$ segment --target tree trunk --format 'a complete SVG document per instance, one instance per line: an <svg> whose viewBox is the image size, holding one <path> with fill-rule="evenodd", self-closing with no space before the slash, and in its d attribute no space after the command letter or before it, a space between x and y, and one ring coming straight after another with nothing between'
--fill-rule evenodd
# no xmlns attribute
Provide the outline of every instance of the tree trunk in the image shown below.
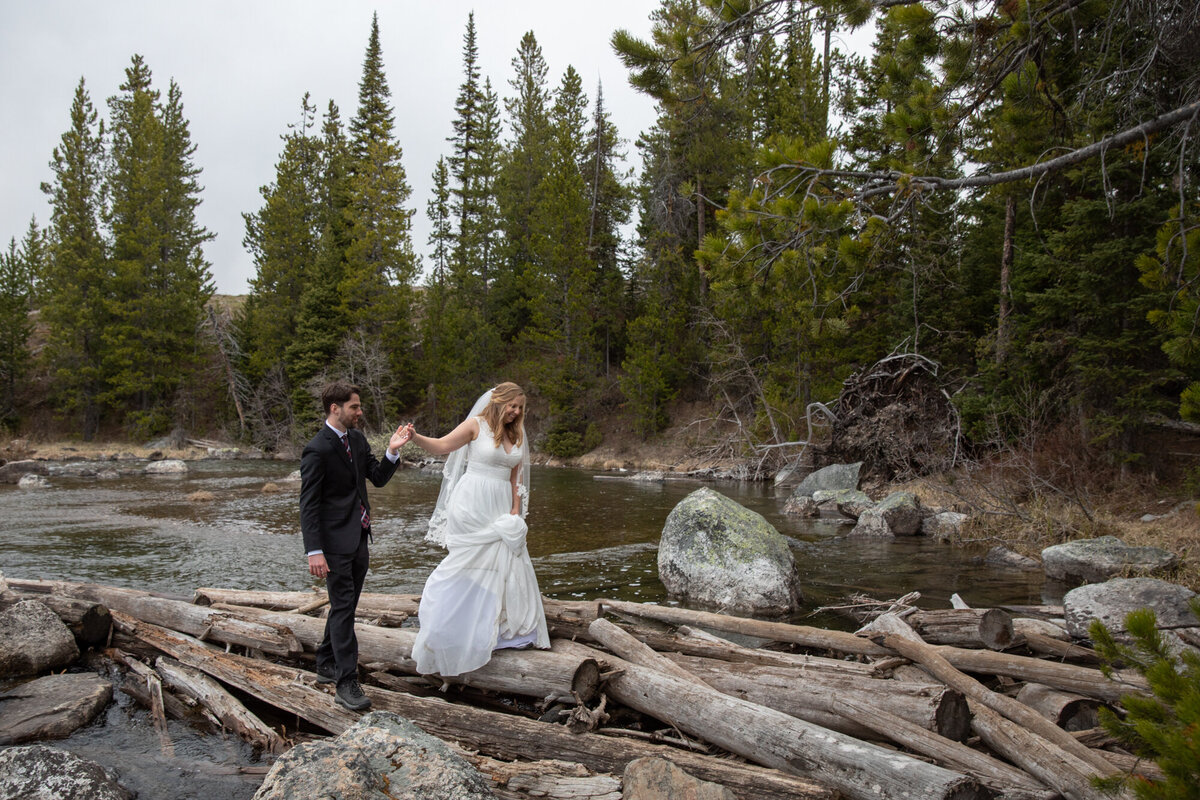
<svg viewBox="0 0 1200 800"><path fill-rule="evenodd" d="M287 749L285 743L276 732L266 725L231 694L204 673L168 658L160 657L156 663L156 669L166 687L185 696L190 697L206 709L227 729L231 730L245 741L270 753L280 753Z"/></svg>
<svg viewBox="0 0 1200 800"><path fill-rule="evenodd" d="M1007 737L1023 743L1024 761L1016 762L1043 781L1074 800L1099 800L1100 794L1091 787L1090 779L1099 776L1113 776L1117 771L1112 766L1065 732L1028 707L1011 698L992 691L957 670L939 654L938 649L924 642L896 614L885 614L874 621L875 630L886 646L921 665L939 679L967 696L975 716L974 724L979 725L979 709L985 707L1015 723ZM1047 760L1055 762L1052 769L1043 769ZM997 750L1012 760L1012 751ZM992 726L1003 731L1010 726ZM1052 783L1047 776L1057 776Z"/></svg>
<svg viewBox="0 0 1200 800"><path fill-rule="evenodd" d="M1003 365L1007 357L1010 335L1008 318L1010 314L1011 296L1010 284L1013 259L1013 240L1015 228L1015 196L1011 193L1007 193L1005 205L1005 221L1001 262L1000 267L999 310L997 328L996 357L997 364Z"/></svg>
<svg viewBox="0 0 1200 800"><path fill-rule="evenodd" d="M554 649L581 655L590 654L609 663L614 672L606 677L605 692L623 704L755 762L789 772L806 774L853 800L886 800L904 798L983 798L991 795L971 778L823 728L770 709L713 691L664 673L600 653L577 643L557 640Z"/></svg>
<svg viewBox="0 0 1200 800"><path fill-rule="evenodd" d="M929 643L970 648L984 648L992 650L1002 650L1010 646L1014 640L1012 619L1007 612L997 609L967 609L918 610L905 619L921 637Z"/></svg>
<svg viewBox="0 0 1200 800"><path fill-rule="evenodd" d="M1025 704L1059 727L1069 731L1087 730L1099 725L1098 716L1099 703L1089 698L1074 694L1058 691L1037 683L1025 683L1016 695L1017 701Z"/></svg>

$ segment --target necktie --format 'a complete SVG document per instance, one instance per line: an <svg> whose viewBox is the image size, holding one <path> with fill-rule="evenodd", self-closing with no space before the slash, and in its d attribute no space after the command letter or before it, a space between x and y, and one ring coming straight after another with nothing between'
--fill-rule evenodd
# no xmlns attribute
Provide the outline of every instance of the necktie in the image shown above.
<svg viewBox="0 0 1200 800"><path fill-rule="evenodd" d="M364 505L360 502L360 512L361 526L365 529L370 526L370 518L369 513ZM353 457L348 438L348 434L342 434L340 437L349 459L353 464Z"/></svg>

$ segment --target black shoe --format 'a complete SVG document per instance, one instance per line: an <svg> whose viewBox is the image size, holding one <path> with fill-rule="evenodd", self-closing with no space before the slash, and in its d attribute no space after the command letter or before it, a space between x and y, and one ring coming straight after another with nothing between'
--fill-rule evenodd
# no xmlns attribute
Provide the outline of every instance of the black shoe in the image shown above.
<svg viewBox="0 0 1200 800"><path fill-rule="evenodd" d="M326 666L318 666L316 669L316 684L332 684L337 682L336 675L334 667Z"/></svg>
<svg viewBox="0 0 1200 800"><path fill-rule="evenodd" d="M337 704L354 711L365 711L371 707L371 701L363 693L356 678L348 678L339 683L336 690L335 700Z"/></svg>

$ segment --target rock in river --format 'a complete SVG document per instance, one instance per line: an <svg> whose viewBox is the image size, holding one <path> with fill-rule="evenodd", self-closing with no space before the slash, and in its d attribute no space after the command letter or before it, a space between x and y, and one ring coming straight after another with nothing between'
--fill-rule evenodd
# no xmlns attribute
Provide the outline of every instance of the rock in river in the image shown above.
<svg viewBox="0 0 1200 800"><path fill-rule="evenodd" d="M35 600L23 600L0 612L0 676L8 677L34 674L63 667L78 658L79 652L74 636L71 631L53 611L44 604Z"/></svg>
<svg viewBox="0 0 1200 800"><path fill-rule="evenodd" d="M19 798L23 800L133 800L135 794L125 789L99 765L68 752L43 745L10 747L0 752L0 798Z"/></svg>
<svg viewBox="0 0 1200 800"><path fill-rule="evenodd" d="M336 738L300 744L278 758L253 800L291 800L295 798L339 798L343 800L424 800L429 797L444 800L480 800L494 798L488 780L444 742L426 733L414 724L393 713L376 711L367 714Z"/></svg>
<svg viewBox="0 0 1200 800"><path fill-rule="evenodd" d="M1085 638L1090 636L1088 629L1093 620L1099 619L1119 641L1127 641L1125 618L1132 611L1149 607L1155 612L1157 625L1171 650L1179 651L1184 645L1175 631L1190 632L1193 636L1200 635L1200 622L1192 613L1188 603L1196 594L1183 586L1152 578L1115 578L1105 582L1086 585L1068 591L1063 599L1064 613L1068 630L1074 637Z"/></svg>
<svg viewBox="0 0 1200 800"><path fill-rule="evenodd" d="M1045 548L1042 552L1042 562L1047 576L1065 582L1083 582L1088 583L1103 582L1128 570L1144 575L1149 575L1169 569L1177 563L1178 559L1174 554L1160 548L1130 546L1116 536L1104 536L1095 538L1073 541Z"/></svg>
<svg viewBox="0 0 1200 800"><path fill-rule="evenodd" d="M786 614L794 611L801 601L799 578L787 540L759 514L708 488L702 488L688 495L672 510L665 524L658 551L659 575L668 593L704 605L737 613Z"/></svg>
<svg viewBox="0 0 1200 800"><path fill-rule="evenodd" d="M74 673L49 675L20 685L0 694L0 706L3 710L0 720L0 745L11 744L43 739L64 738L77 729L91 722L112 700L112 686L109 680L94 673Z"/></svg>

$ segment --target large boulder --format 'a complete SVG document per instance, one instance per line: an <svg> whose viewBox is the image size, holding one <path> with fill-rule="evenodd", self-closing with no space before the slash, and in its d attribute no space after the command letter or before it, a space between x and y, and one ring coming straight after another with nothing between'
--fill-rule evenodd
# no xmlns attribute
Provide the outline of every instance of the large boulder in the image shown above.
<svg viewBox="0 0 1200 800"><path fill-rule="evenodd" d="M793 496L811 496L819 490L859 489L859 474L863 462L857 462L850 464L836 464L827 466L807 475L793 492Z"/></svg>
<svg viewBox="0 0 1200 800"><path fill-rule="evenodd" d="M56 614L44 604L35 600L23 600L0 612L0 677L31 675L64 667L78 658L79 652L74 635Z"/></svg>
<svg viewBox="0 0 1200 800"><path fill-rule="evenodd" d="M0 746L44 739L64 738L77 729L90 723L108 704L112 698L112 686L109 680L95 673L52 674L23 684L0 694L0 706L4 713L0 717Z"/></svg>
<svg viewBox="0 0 1200 800"><path fill-rule="evenodd" d="M8 748L0 751L0 800L132 800L137 796L123 787L99 765L68 752L43 745L28 745Z"/></svg>
<svg viewBox="0 0 1200 800"><path fill-rule="evenodd" d="M1041 564L1036 559L1020 554L1000 544L992 547L984 557L984 563L988 565L1003 568L1026 570L1035 570L1041 568Z"/></svg>
<svg viewBox="0 0 1200 800"><path fill-rule="evenodd" d="M624 770L622 800L735 800L735 794L725 786L699 779L689 774L664 757L642 757L630 761Z"/></svg>
<svg viewBox="0 0 1200 800"><path fill-rule="evenodd" d="M821 516L821 510L812 497L804 496L791 495L785 502L783 509L784 514L809 518L816 518Z"/></svg>
<svg viewBox="0 0 1200 800"><path fill-rule="evenodd" d="M855 489L845 489L841 490L818 490L813 497L814 501L823 507L833 506L839 513L856 520L863 512L875 506L875 502L863 491Z"/></svg>
<svg viewBox="0 0 1200 800"><path fill-rule="evenodd" d="M685 497L668 516L659 545L658 560L659 576L668 593L698 604L739 613L784 614L794 611L802 601L799 578L787 540L759 514L708 488L702 488Z"/></svg>
<svg viewBox="0 0 1200 800"><path fill-rule="evenodd" d="M279 757L254 796L254 800L293 800L297 798L338 798L342 800L481 800L494 797L489 781L444 742L426 733L414 724L390 712L375 711L367 714L336 738L301 744Z"/></svg>
<svg viewBox="0 0 1200 800"><path fill-rule="evenodd" d="M906 536L915 535L920 532L922 520L922 512L919 500L913 493L900 491L891 493L877 503L874 507L884 518L892 532L898 536Z"/></svg>
<svg viewBox="0 0 1200 800"><path fill-rule="evenodd" d="M1064 582L1097 583L1130 572L1148 576L1168 570L1177 564L1179 557L1161 548L1130 546L1116 536L1104 536L1091 539L1077 540L1045 548L1042 552L1043 567L1047 576Z"/></svg>
<svg viewBox="0 0 1200 800"><path fill-rule="evenodd" d="M1118 640L1129 641L1124 619L1132 611L1148 607L1155 612L1158 627L1171 649L1178 651L1184 645L1172 629L1191 629L1193 633L1200 633L1200 622L1191 611L1189 602L1196 594L1186 587L1153 578L1115 578L1107 581L1078 587L1066 593L1063 600L1064 614L1068 631L1073 637L1084 638L1090 637L1089 626L1093 620L1100 620Z"/></svg>
<svg viewBox="0 0 1200 800"><path fill-rule="evenodd" d="M49 474L49 469L45 464L34 460L17 460L0 465L0 483L17 484L25 474L33 474L45 476Z"/></svg>

